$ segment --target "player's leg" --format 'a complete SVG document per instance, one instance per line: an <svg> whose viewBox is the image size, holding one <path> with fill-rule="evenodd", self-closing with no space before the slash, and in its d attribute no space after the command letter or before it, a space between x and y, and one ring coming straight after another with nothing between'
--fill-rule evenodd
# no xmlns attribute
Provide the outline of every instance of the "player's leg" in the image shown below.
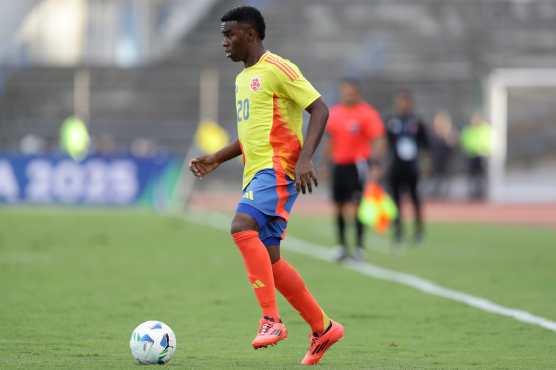
<svg viewBox="0 0 556 370"><path fill-rule="evenodd" d="M366 161L361 161L356 164L356 170L353 193L352 197L353 201L353 217L355 226L356 238L356 248L354 254L354 258L359 261L364 260L364 241L365 225L359 220L358 213L366 181L366 175L368 168Z"/></svg>
<svg viewBox="0 0 556 370"><path fill-rule="evenodd" d="M266 169L257 173L245 190L236 212L237 216L243 218L240 214L249 216L255 223L258 228L258 233L249 235L252 245L252 250L243 253L246 265L253 263L248 268L251 283L263 310L263 318L260 323L257 336L253 342L255 349L275 344L288 336L286 328L280 320L275 297L275 285L270 256L266 249L266 245L273 245L271 242L262 243L270 237L274 237L279 243L282 232L276 234L269 233L271 221L278 219L286 221L297 195L294 181L286 176L283 172L272 169ZM254 276L250 271L257 272L261 277ZM253 255L250 260L244 255ZM286 229L282 226L282 231Z"/></svg>
<svg viewBox="0 0 556 370"><path fill-rule="evenodd" d="M272 264L274 279L276 287L291 305L298 311L300 315L308 324L311 328L311 343L308 351L302 361L303 364L317 364L329 347L344 337L344 329L342 325L329 319L316 300L308 289L302 277L290 263L280 256L280 240L285 231L286 223L284 220L276 220L275 222L269 223L261 233L264 237L263 242L267 248Z"/></svg>
<svg viewBox="0 0 556 370"><path fill-rule="evenodd" d="M403 237L402 220L401 195L402 188L402 184L400 176L400 170L396 168L391 168L388 181L389 181L389 186L392 199L395 204L398 211L393 223L394 230L394 240L396 243L400 243Z"/></svg>
<svg viewBox="0 0 556 370"><path fill-rule="evenodd" d="M335 216L337 237L338 249L336 257L336 261L340 262L346 259L349 255L346 237L346 219L347 207L346 203L342 202L335 202Z"/></svg>
<svg viewBox="0 0 556 370"><path fill-rule="evenodd" d="M469 183L469 196L470 200L475 201L480 199L481 177L482 167L481 160L479 156L473 156L468 159Z"/></svg>
<svg viewBox="0 0 556 370"><path fill-rule="evenodd" d="M271 261L275 285L278 290L286 299L300 314L309 325L314 333L322 333L327 327L329 323L329 319L308 290L300 274L284 259L280 255L280 243L286 229L287 225L286 221L280 218L276 218L267 224L261 231L262 242L266 247Z"/></svg>
<svg viewBox="0 0 556 370"><path fill-rule="evenodd" d="M232 236L242 256L249 280L262 311L262 317L259 323L257 334L251 345L256 349L272 345L287 337L287 329L281 321L277 305L274 280L271 261L264 245L259 237L259 230L267 221L263 213L248 204L240 203L232 222L231 230Z"/></svg>
<svg viewBox="0 0 556 370"><path fill-rule="evenodd" d="M359 220L358 214L358 210L360 205L360 200L354 203L354 220L356 228L356 246L357 250L363 250L364 248L365 227L363 223Z"/></svg>
<svg viewBox="0 0 556 370"><path fill-rule="evenodd" d="M348 250L346 236L346 204L345 200L346 196L345 183L346 179L343 173L343 166L338 165L334 165L333 169L332 188L332 195L334 203L335 218L337 241L339 248L336 258L339 262L348 257Z"/></svg>
<svg viewBox="0 0 556 370"><path fill-rule="evenodd" d="M280 319L274 291L274 284L270 259L259 237L257 221L250 215L244 212L246 208L240 208L234 217L231 227L231 234L242 256L249 280L254 289L255 294L261 307L263 316L269 317L277 321Z"/></svg>
<svg viewBox="0 0 556 370"><path fill-rule="evenodd" d="M316 334L321 334L328 328L330 321L328 317L308 289L302 277L290 263L283 258L279 258L272 264L276 287L284 297L308 324L311 328L311 331Z"/></svg>
<svg viewBox="0 0 556 370"><path fill-rule="evenodd" d="M310 343L309 348L302 360L302 364L311 365L318 363L331 346L343 338L344 334L344 327L339 323L329 319L320 306L307 287L302 277L291 264L283 258L279 258L273 265L273 269L277 288L291 305L297 310L302 318L308 323L311 328Z"/></svg>
<svg viewBox="0 0 556 370"><path fill-rule="evenodd" d="M346 206L344 202L336 202L335 205L336 224L337 236L337 241L339 245L345 248L347 244L345 234L345 229L346 225L345 218L345 213Z"/></svg>
<svg viewBox="0 0 556 370"><path fill-rule="evenodd" d="M422 203L418 185L419 181L419 177L418 170L414 170L407 174L407 183L411 199L413 206L415 218L415 222L414 241L417 243L422 242L424 229L423 228L423 224Z"/></svg>
<svg viewBox="0 0 556 370"><path fill-rule="evenodd" d="M309 348L302 360L303 364L311 365L319 362L329 348L344 337L344 327L339 323L329 319L306 286L304 281L300 274L282 257L272 264L277 288L291 305L297 310L302 318L308 323L311 328L310 343Z"/></svg>
<svg viewBox="0 0 556 370"><path fill-rule="evenodd" d="M358 212L361 200L359 199L354 203L353 210L353 217L355 225L356 243L356 247L354 253L354 259L358 261L363 261L365 258L365 247L364 243L365 233L365 226L359 219Z"/></svg>

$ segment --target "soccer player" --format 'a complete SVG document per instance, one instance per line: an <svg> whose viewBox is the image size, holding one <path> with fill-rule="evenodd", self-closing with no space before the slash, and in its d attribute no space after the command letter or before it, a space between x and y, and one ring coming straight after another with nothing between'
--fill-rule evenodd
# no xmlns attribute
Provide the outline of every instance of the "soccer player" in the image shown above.
<svg viewBox="0 0 556 370"><path fill-rule="evenodd" d="M352 210L356 233L356 248L354 254L355 260L363 260L364 242L364 226L357 217L357 210L360 204L368 170L368 164L371 154L371 146L376 147L384 133L384 128L382 120L378 112L361 98L360 88L357 81L352 79L345 79L339 84L340 102L331 109L330 116L326 130L329 136L328 154L332 163L332 196L334 203L338 242L340 246L337 257L337 261L342 261L349 256L345 232L346 226L346 217L349 211Z"/></svg>
<svg viewBox="0 0 556 370"><path fill-rule="evenodd" d="M413 111L414 103L411 93L407 91L401 91L395 98L396 113L386 120L386 127L389 152L389 166L387 173L389 185L392 197L398 209L398 215L394 222L394 239L397 244L403 240L402 210L401 205L401 197L407 190L413 204L415 215L415 225L414 242L421 243L423 236L423 226L422 203L418 187L418 183L420 175L419 160L419 151L429 148L429 141L425 124Z"/></svg>
<svg viewBox="0 0 556 370"><path fill-rule="evenodd" d="M244 164L243 183L243 193L231 225L231 235L242 256L249 280L262 311L262 317L252 346L256 349L276 344L287 337L287 329L281 319L275 296L277 289L311 327L310 346L301 363L308 365L316 364L330 347L344 336L343 325L329 319L307 288L300 274L284 259L280 257L280 242L284 238L289 214L299 192L312 192L312 186L318 186L312 162L312 158L324 132L328 115L328 109L317 90L305 79L296 65L265 49L262 42L265 37L265 22L260 12L255 7L243 6L228 11L221 19L221 28L226 56L234 62L242 62L245 68L237 75L235 83L238 140L212 155L202 156L191 161L190 168L198 178L205 176L217 168L220 164L242 154ZM302 136L302 110L309 112L310 118L306 140Z"/></svg>

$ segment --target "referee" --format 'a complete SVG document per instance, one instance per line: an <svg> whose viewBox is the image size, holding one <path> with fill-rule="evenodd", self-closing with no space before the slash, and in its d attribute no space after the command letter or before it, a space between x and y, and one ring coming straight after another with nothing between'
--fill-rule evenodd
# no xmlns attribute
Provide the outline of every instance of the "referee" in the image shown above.
<svg viewBox="0 0 556 370"><path fill-rule="evenodd" d="M346 221L348 217L354 221L356 232L354 258L361 261L364 257L363 248L364 226L357 217L357 212L361 199L368 169L368 161L371 155L371 148L373 143L384 135L384 127L380 116L375 109L362 99L358 82L352 79L343 79L339 85L340 102L331 109L326 131L329 137L328 157L332 166L332 198L334 203L337 238L339 249L337 260L341 261L349 257L348 244L346 238Z"/></svg>
<svg viewBox="0 0 556 370"><path fill-rule="evenodd" d="M396 113L386 120L386 125L389 160L387 172L387 178L392 197L398 209L398 215L394 222L394 239L398 244L403 238L403 231L401 207L401 198L405 191L409 193L415 213L415 226L414 241L419 244L423 238L423 226L422 203L418 188L420 174L419 163L419 152L423 149L429 149L429 142L425 124L413 111L414 101L409 91L402 91L395 97L395 107Z"/></svg>

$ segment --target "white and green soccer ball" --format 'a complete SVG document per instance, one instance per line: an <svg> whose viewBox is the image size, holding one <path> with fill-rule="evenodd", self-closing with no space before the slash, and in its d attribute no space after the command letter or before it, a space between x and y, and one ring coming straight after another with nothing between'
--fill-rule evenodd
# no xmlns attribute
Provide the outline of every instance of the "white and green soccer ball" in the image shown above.
<svg viewBox="0 0 556 370"><path fill-rule="evenodd" d="M137 362L141 364L162 364L166 363L171 359L175 352L176 346L176 338L172 329L167 325L160 321L147 321L137 326L132 332L130 340L130 347L132 355Z"/></svg>

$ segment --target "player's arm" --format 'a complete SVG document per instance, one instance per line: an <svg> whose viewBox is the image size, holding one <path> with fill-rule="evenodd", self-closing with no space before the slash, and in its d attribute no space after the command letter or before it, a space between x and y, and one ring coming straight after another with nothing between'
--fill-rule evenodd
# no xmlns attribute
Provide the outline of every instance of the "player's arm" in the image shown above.
<svg viewBox="0 0 556 370"><path fill-rule="evenodd" d="M296 189L304 194L306 193L306 188L311 194L312 190L312 184L318 186L316 175L312 162L312 158L321 140L326 127L329 113L328 108L322 99L319 97L305 109L310 114L310 118L306 138L296 167L295 174Z"/></svg>
<svg viewBox="0 0 556 370"><path fill-rule="evenodd" d="M370 177L371 181L379 181L384 172L384 165L386 156L387 144L385 136L385 132L384 123L380 115L377 111L372 111L370 115L370 133L372 153L370 160Z"/></svg>
<svg viewBox="0 0 556 370"><path fill-rule="evenodd" d="M217 168L221 164L242 154L240 143L238 139L235 142L225 147L213 154L203 156L195 158L190 161L189 166L190 169L196 177L201 178L207 175Z"/></svg>
<svg viewBox="0 0 556 370"><path fill-rule="evenodd" d="M427 128L427 126L425 122L421 120L420 119L418 123L417 134L417 140L422 149L429 150L430 148L430 141L429 134Z"/></svg>
<svg viewBox="0 0 556 370"><path fill-rule="evenodd" d="M372 155L370 159L369 173L370 177L370 181L377 182L383 177L386 160L387 150L387 142L384 136L376 137L372 142Z"/></svg>
<svg viewBox="0 0 556 370"><path fill-rule="evenodd" d="M323 148L321 151L321 157L320 164L318 169L318 173L321 178L328 178L330 175L330 167L333 162L333 148L332 144L333 136L331 128L332 124L334 120L334 109L330 109L326 127L322 142Z"/></svg>
<svg viewBox="0 0 556 370"><path fill-rule="evenodd" d="M426 124L423 120L419 120L417 128L417 138L418 149L422 157L421 159L423 162L422 168L425 175L430 176L432 173L432 158L430 148L430 140L429 135Z"/></svg>

